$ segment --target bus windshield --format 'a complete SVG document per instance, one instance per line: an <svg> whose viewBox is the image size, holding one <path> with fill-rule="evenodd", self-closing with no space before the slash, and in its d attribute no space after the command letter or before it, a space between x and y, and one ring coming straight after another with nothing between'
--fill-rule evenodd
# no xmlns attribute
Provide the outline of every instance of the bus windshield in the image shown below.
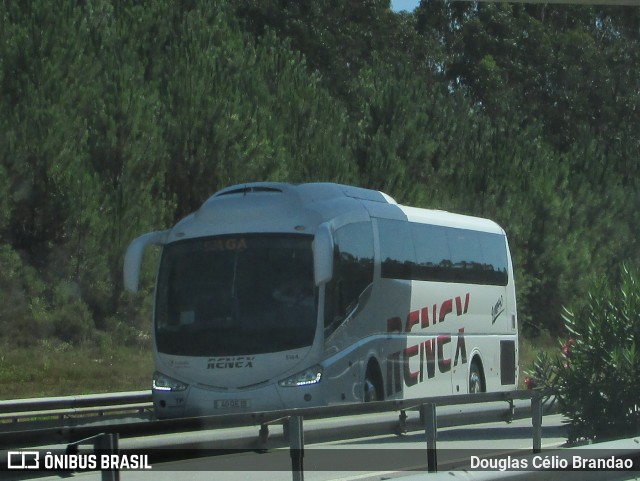
<svg viewBox="0 0 640 481"><path fill-rule="evenodd" d="M155 327L156 345L159 352L173 355L194 356L216 356L272 353L310 346L313 342L317 317L317 295L313 278L312 237L299 235L245 234L189 239L164 246L158 277L156 296Z"/></svg>

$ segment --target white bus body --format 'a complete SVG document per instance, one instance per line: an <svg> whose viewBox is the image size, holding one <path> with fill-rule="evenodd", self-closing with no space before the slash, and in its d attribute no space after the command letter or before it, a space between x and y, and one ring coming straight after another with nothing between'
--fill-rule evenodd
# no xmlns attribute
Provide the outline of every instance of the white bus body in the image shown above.
<svg viewBox="0 0 640 481"><path fill-rule="evenodd" d="M435 395L516 389L518 378L518 342L515 292L512 266L505 232L491 220L398 205L392 198L380 192L336 184L251 183L222 189L170 230L146 234L130 243L124 267L126 289L136 291L143 250L151 244L163 246L155 291L153 340L155 369L153 395L156 416L162 418L314 406L380 399L403 399Z"/></svg>

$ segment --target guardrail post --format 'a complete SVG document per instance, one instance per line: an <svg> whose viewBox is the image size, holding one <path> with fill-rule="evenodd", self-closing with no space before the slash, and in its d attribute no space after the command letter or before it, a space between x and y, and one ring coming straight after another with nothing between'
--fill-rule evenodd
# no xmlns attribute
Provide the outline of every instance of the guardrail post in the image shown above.
<svg viewBox="0 0 640 481"><path fill-rule="evenodd" d="M118 445L119 437L117 433L110 433L99 435L95 438L94 447L96 452L112 454L118 454ZM102 469L102 481L120 481L119 471L118 469Z"/></svg>
<svg viewBox="0 0 640 481"><path fill-rule="evenodd" d="M303 481L304 479L303 459L304 455L304 443L303 420L302 416L291 416L289 419L290 454L292 462L292 477L293 481Z"/></svg>
<svg viewBox="0 0 640 481"><path fill-rule="evenodd" d="M505 418L505 422L508 424L512 423L513 419L514 419L515 411L514 400L512 399L508 399L507 401L509 405L508 411L506 414Z"/></svg>
<svg viewBox="0 0 640 481"><path fill-rule="evenodd" d="M533 453L541 453L542 421L542 397L540 393L536 391L533 395L531 399L532 423L533 447Z"/></svg>
<svg viewBox="0 0 640 481"><path fill-rule="evenodd" d="M406 413L406 410L401 410L399 417L399 419L397 429L397 435L403 435L407 433L407 428L406 421L408 417Z"/></svg>
<svg viewBox="0 0 640 481"><path fill-rule="evenodd" d="M268 441L269 435L269 425L267 424L262 424L259 431L259 441L263 444L264 444Z"/></svg>
<svg viewBox="0 0 640 481"><path fill-rule="evenodd" d="M427 466L428 472L437 472L437 457L436 446L437 428L436 407L436 403L426 403L421 406L424 422L424 427L426 436L427 448Z"/></svg>

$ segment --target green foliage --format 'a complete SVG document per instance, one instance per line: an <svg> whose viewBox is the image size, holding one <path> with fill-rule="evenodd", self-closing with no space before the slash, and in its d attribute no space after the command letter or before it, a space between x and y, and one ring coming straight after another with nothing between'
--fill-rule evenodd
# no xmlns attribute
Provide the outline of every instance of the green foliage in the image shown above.
<svg viewBox="0 0 640 481"><path fill-rule="evenodd" d="M150 297L158 252L145 256L140 295L123 294L121 265L127 243L141 233L167 227L194 210L218 188L234 183L259 180L343 182L384 190L401 202L495 218L507 231L515 264L519 317L527 334L562 332L561 305L586 306L585 285L591 275L615 280L619 264L640 265L638 130L640 41L640 10L625 8L422 1L415 14L393 14L386 1L207 1L167 2L94 0L86 2L34 0L29 2L4 2L0 11L0 196L0 335L22 345L57 337L76 347L86 342L145 346L151 315Z"/></svg>
<svg viewBox="0 0 640 481"><path fill-rule="evenodd" d="M50 314L53 331L53 335L59 340L73 344L78 344L91 338L94 334L94 326L92 317L86 305L81 300L76 299L69 300L53 309Z"/></svg>
<svg viewBox="0 0 640 481"><path fill-rule="evenodd" d="M119 345L113 346L91 343L84 343L75 346L55 339L43 339L31 346L22 347L6 342L0 342L0 385L4 386L0 394L0 399L9 399L124 391L134 391L148 388L153 371L153 364L150 350Z"/></svg>
<svg viewBox="0 0 640 481"><path fill-rule="evenodd" d="M266 31L273 30L282 38L290 39L292 47L304 55L312 72L321 72L323 76L321 80L332 95L343 100L350 110L358 107L357 98L352 96L353 80L359 77L361 69L366 69L373 59L375 53L385 49L393 32L394 19L387 0L352 0L337 2L330 0L319 0L312 2L301 2L294 0L273 1L253 0L232 1L236 14L244 23L245 28L258 38L264 36Z"/></svg>
<svg viewBox="0 0 640 481"><path fill-rule="evenodd" d="M358 92L361 99L359 116L353 148L359 169L359 177L365 185L387 192L394 192L399 201L408 202L414 201L420 181L426 181L434 172L433 160L438 154L437 150L441 145L436 138L428 138L429 126L443 119L437 117L440 112L437 101L441 96L426 95L427 87L402 65L395 69L390 69L374 64L373 68L363 73ZM438 131L435 135L446 136L446 132Z"/></svg>
<svg viewBox="0 0 640 481"><path fill-rule="evenodd" d="M46 323L42 322L38 315L42 295L45 290L45 286L34 268L24 263L20 255L8 245L0 245L0 292L0 331L2 335L17 345L29 344L35 339L47 336L49 332Z"/></svg>
<svg viewBox="0 0 640 481"><path fill-rule="evenodd" d="M564 319L570 338L562 347L562 353L555 356L541 355L536 361L532 375L538 386L557 395L562 412L569 418L569 441L573 442L585 439L599 441L637 435L640 431L640 412L637 401L637 386L640 379L640 356L637 351L640 340L640 285L637 274L623 267L618 284L613 286L603 279L596 280L590 293L587 305L574 312L566 310Z"/></svg>
<svg viewBox="0 0 640 481"><path fill-rule="evenodd" d="M180 26L186 32L172 46L167 55L173 67L163 95L167 110L165 118L170 158L179 160L168 165L168 189L180 193L179 214L186 215L196 209L212 192L226 185L258 180L287 180L297 182L320 177L346 181L352 177L344 139L346 120L344 113L319 86L318 78L307 73L303 59L271 34L267 34L255 43L246 43L240 31L235 30L219 14L213 24L207 26L199 12L191 11ZM212 39L225 39L219 43Z"/></svg>

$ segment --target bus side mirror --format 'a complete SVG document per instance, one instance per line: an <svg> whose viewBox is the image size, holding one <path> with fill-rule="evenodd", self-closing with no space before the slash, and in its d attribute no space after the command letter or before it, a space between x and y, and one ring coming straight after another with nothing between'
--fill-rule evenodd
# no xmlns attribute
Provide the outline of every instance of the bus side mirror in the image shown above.
<svg viewBox="0 0 640 481"><path fill-rule="evenodd" d="M131 242L126 252L124 262L124 283L125 289L131 292L137 292L139 283L140 272L143 255L146 248L151 245L160 245L164 244L167 235L169 231L156 231L142 235Z"/></svg>
<svg viewBox="0 0 640 481"><path fill-rule="evenodd" d="M333 275L333 260L334 248L333 237L329 225L325 223L320 225L315 235L312 246L313 251L314 271L314 278L316 286L319 286L330 281Z"/></svg>

